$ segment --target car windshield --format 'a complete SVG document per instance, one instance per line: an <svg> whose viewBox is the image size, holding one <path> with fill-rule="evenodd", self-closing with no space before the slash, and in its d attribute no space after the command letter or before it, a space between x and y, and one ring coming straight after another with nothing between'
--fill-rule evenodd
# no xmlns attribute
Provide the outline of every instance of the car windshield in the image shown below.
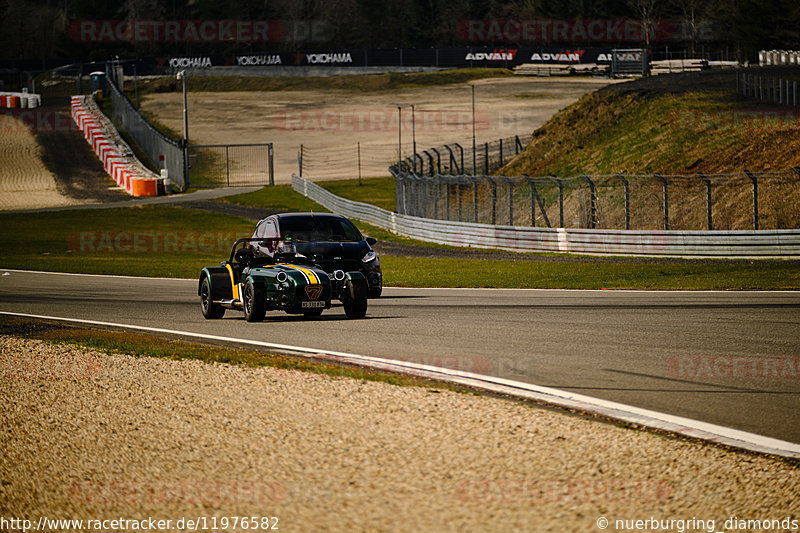
<svg viewBox="0 0 800 533"><path fill-rule="evenodd" d="M280 229L282 238L290 237L297 242L356 242L362 240L362 235L352 223L345 219L308 216L310 217L291 217L280 220Z"/></svg>

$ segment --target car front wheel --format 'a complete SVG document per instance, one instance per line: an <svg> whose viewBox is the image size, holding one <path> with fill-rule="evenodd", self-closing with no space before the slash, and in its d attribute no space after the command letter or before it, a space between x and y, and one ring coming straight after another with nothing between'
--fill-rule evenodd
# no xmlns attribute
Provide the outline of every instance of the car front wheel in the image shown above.
<svg viewBox="0 0 800 533"><path fill-rule="evenodd" d="M265 316L266 310L264 299L264 291L263 287L255 285L251 280L246 283L244 288L243 303L245 318L247 322L259 322L263 320Z"/></svg>
<svg viewBox="0 0 800 533"><path fill-rule="evenodd" d="M367 310L367 288L365 280L349 280L345 288L345 296L342 300L343 305L347 318L352 319L364 318Z"/></svg>

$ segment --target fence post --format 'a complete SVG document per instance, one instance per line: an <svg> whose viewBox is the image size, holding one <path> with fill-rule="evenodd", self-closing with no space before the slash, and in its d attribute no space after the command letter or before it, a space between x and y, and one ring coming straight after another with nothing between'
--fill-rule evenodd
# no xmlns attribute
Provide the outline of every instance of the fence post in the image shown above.
<svg viewBox="0 0 800 533"><path fill-rule="evenodd" d="M494 180L490 177L486 175L486 179L490 182L491 186L491 224L496 226L496 205L497 197L496 184Z"/></svg>
<svg viewBox="0 0 800 533"><path fill-rule="evenodd" d="M302 179L303 173L303 161L304 149L303 144L300 144L300 149L298 153L298 157L299 175ZM400 170L398 166L398 168L398 173Z"/></svg>
<svg viewBox="0 0 800 533"><path fill-rule="evenodd" d="M754 230L758 230L759 228L758 198L758 183L757 178L754 174L747 170L744 170L745 174L750 178L753 184L753 220Z"/></svg>
<svg viewBox="0 0 800 533"><path fill-rule="evenodd" d="M523 149L522 144L520 140L518 135L515 135L515 155L518 155Z"/></svg>
<svg viewBox="0 0 800 533"><path fill-rule="evenodd" d="M500 167L502 167L504 163L503 146L503 140L501 137L499 140L499 155Z"/></svg>
<svg viewBox="0 0 800 533"><path fill-rule="evenodd" d="M465 174L464 163L464 151L462 146L458 143L454 143L454 144L458 149L460 153L460 163L459 174Z"/></svg>
<svg viewBox="0 0 800 533"><path fill-rule="evenodd" d="M459 171L458 172L454 172L454 168L458 171L458 164L455 158L453 151L448 144L443 147L449 152L450 158L449 164L450 166L450 175L459 175L463 173Z"/></svg>
<svg viewBox="0 0 800 533"><path fill-rule="evenodd" d="M590 229L596 229L596 206L595 189L595 185L593 181L586 175L580 176L589 184L590 188Z"/></svg>
<svg viewBox="0 0 800 533"><path fill-rule="evenodd" d="M484 174L488 175L489 173L489 151L488 142L484 142Z"/></svg>
<svg viewBox="0 0 800 533"><path fill-rule="evenodd" d="M450 185L449 183L445 183L445 214L446 220L450 221L450 201L449 199Z"/></svg>
<svg viewBox="0 0 800 533"><path fill-rule="evenodd" d="M227 186L230 186L230 174L229 153L229 146L227 145L225 146L226 158L226 182Z"/></svg>
<svg viewBox="0 0 800 533"><path fill-rule="evenodd" d="M422 152L427 156L429 163L429 175L433 178L434 172L433 157L426 149ZM423 169L423 174L424 172L424 167Z"/></svg>
<svg viewBox="0 0 800 533"><path fill-rule="evenodd" d="M531 189L531 206L532 226L535 227L536 226L535 222L536 214L535 209L535 205L538 204L541 211L547 227L549 228L551 227L545 208L536 188L534 179L524 174L523 175L530 185Z"/></svg>
<svg viewBox="0 0 800 533"><path fill-rule="evenodd" d="M621 174L617 174L616 177L622 182L624 186L625 196L624 200L625 210L625 229L628 230L630 229L630 200L629 183L627 179Z"/></svg>
<svg viewBox="0 0 800 533"><path fill-rule="evenodd" d="M456 184L457 197L458 213L458 221L463 221L462 198L462 187L460 182Z"/></svg>
<svg viewBox="0 0 800 533"><path fill-rule="evenodd" d="M442 174L441 163L441 155L439 151L435 148L431 148L432 151L436 154L437 166L436 174L440 175Z"/></svg>
<svg viewBox="0 0 800 533"><path fill-rule="evenodd" d="M663 187L664 213L664 229L669 231L669 205L668 190L668 186L667 182L665 178L659 174L654 174L655 177L662 183Z"/></svg>
<svg viewBox="0 0 800 533"><path fill-rule="evenodd" d="M704 174L700 173L697 175L705 182L707 191L706 195L707 205L707 227L709 231L713 231L712 214L712 199L711 182Z"/></svg>
<svg viewBox="0 0 800 533"><path fill-rule="evenodd" d="M512 226L514 225L513 199L514 185L510 178L503 176L504 179L507 183L509 189L508 194L509 221L509 225Z"/></svg>
<svg viewBox="0 0 800 533"><path fill-rule="evenodd" d="M560 223L559 227L564 228L564 210L563 181L560 179L552 175L548 175L558 186L559 190L559 223Z"/></svg>
<svg viewBox="0 0 800 533"><path fill-rule="evenodd" d="M477 223L479 222L478 194L478 184L480 178L474 176L473 181L473 209L474 213L473 214L474 222Z"/></svg>

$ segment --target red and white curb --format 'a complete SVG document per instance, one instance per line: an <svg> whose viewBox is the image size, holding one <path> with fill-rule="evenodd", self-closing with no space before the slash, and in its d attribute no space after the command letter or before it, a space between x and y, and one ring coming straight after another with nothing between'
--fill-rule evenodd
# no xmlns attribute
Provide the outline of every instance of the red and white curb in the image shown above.
<svg viewBox="0 0 800 533"><path fill-rule="evenodd" d="M244 339L135 325L71 318L8 312L0 311L0 315L47 320L164 334L191 339L235 344L288 352L299 356L428 378L518 398L536 401L598 415L612 419L722 445L767 454L790 458L800 458L800 445L760 435L700 421L604 400L549 387L544 387L522 382L417 363L356 354Z"/></svg>
<svg viewBox="0 0 800 533"><path fill-rule="evenodd" d="M113 124L99 109L91 96L72 96L71 101L71 116L102 163L105 170L119 186L123 188L130 194L137 197L146 196L155 196L164 191L164 179L144 167L135 157L130 149L119 136Z"/></svg>

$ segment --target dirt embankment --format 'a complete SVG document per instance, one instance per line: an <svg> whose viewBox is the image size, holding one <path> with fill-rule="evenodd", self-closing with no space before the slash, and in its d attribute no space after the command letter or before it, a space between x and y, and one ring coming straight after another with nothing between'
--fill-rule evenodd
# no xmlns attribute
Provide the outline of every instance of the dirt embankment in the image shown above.
<svg viewBox="0 0 800 533"><path fill-rule="evenodd" d="M89 145L74 125L67 111L53 108L40 108L29 110L6 110L0 114L0 210L13 210L68 206L89 203L129 199L128 195L116 189L116 185L106 173Z"/></svg>

